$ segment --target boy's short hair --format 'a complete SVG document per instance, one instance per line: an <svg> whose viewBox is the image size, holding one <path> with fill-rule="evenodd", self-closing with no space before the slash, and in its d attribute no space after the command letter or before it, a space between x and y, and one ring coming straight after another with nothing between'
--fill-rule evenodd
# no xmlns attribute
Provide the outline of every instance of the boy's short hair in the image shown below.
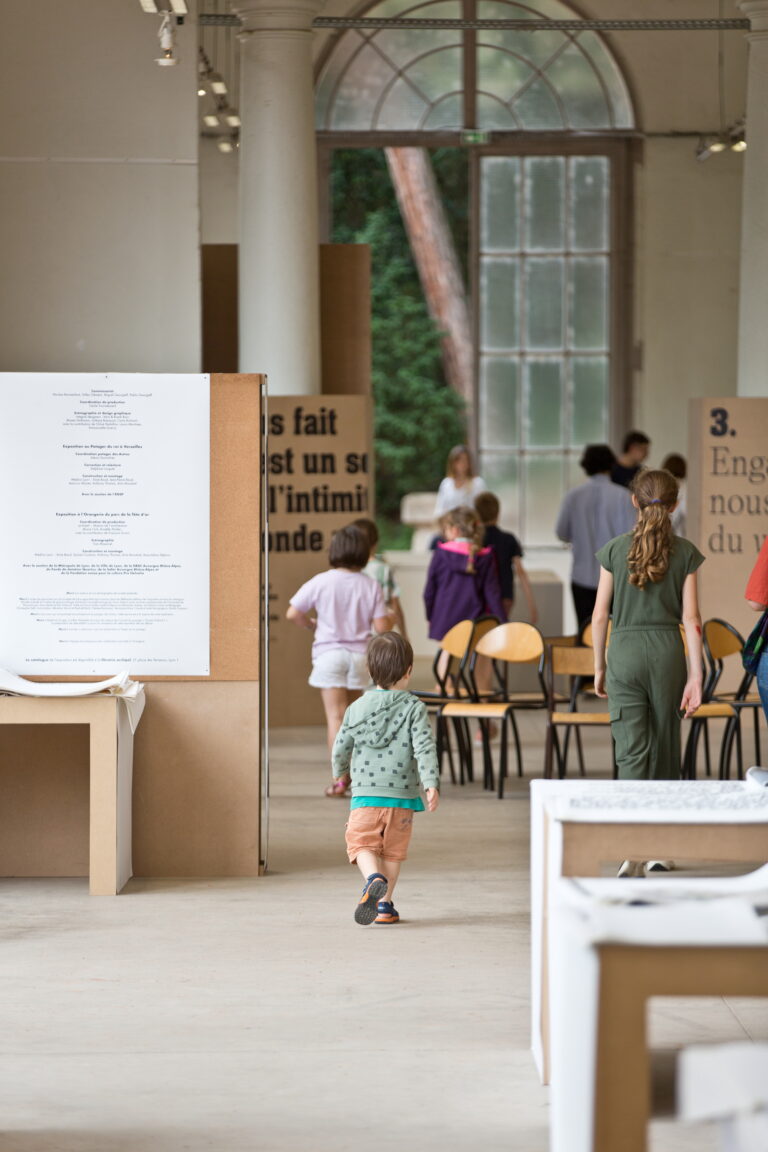
<svg viewBox="0 0 768 1152"><path fill-rule="evenodd" d="M638 446L649 446L651 442L648 436L642 432L637 430L632 430L626 434L623 441L622 450L625 454L631 447Z"/></svg>
<svg viewBox="0 0 768 1152"><path fill-rule="evenodd" d="M491 492L485 491L480 493L475 497L474 506L477 513L481 521L485 524L491 523L497 520L500 512L500 503L497 497Z"/></svg>
<svg viewBox="0 0 768 1152"><path fill-rule="evenodd" d="M586 446L579 464L589 477L610 472L616 462L616 458L611 448L604 444L591 444Z"/></svg>
<svg viewBox="0 0 768 1152"><path fill-rule="evenodd" d="M358 528L367 536L370 550L374 549L379 539L379 533L375 522L370 519L360 518L353 521L353 526Z"/></svg>
<svg viewBox="0 0 768 1152"><path fill-rule="evenodd" d="M367 648L367 664L372 679L376 685L385 688L390 687L404 677L413 664L413 650L411 644L398 633L390 631L373 637L369 640Z"/></svg>
<svg viewBox="0 0 768 1152"><path fill-rule="evenodd" d="M361 570L368 564L370 550L367 537L361 529L353 525L349 525L337 530L332 536L329 551L329 563L332 568L345 568Z"/></svg>

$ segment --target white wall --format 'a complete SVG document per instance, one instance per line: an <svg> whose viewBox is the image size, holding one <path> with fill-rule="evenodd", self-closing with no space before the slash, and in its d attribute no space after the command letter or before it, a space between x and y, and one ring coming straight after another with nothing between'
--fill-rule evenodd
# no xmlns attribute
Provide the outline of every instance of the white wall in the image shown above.
<svg viewBox="0 0 768 1152"><path fill-rule="evenodd" d="M0 96L4 110L0 131L0 370L71 370L196 371L200 365L200 296L197 152L196 29L190 18L178 34L180 64L171 68L157 67L159 18L145 15L136 0L38 0L32 5L0 0Z"/></svg>
<svg viewBox="0 0 768 1152"><path fill-rule="evenodd" d="M203 244L238 244L239 237L238 152L220 153L214 139L201 137L199 151L201 238Z"/></svg>
<svg viewBox="0 0 768 1152"><path fill-rule="evenodd" d="M729 395L736 393L742 159L737 153L720 154L703 163L695 159L691 140L653 139L645 142L644 161L636 172L636 301L635 334L641 353L641 368L635 375L635 423L652 438L652 462L658 464L669 451L687 453L687 403L692 397Z"/></svg>

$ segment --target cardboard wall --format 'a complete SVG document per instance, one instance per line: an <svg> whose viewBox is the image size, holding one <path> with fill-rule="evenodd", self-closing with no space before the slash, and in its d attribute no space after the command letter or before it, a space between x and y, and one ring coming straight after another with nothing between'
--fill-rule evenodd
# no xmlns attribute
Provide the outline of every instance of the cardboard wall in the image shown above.
<svg viewBox="0 0 768 1152"><path fill-rule="evenodd" d="M327 552L332 532L360 516L372 517L371 408L365 396L275 397L268 401L269 440L268 445L269 490L267 514L271 543L269 560L270 617L269 667L270 723L276 726L320 724L325 721L319 692L306 684L311 668L311 633L284 620L291 595L307 580L328 567ZM307 500L312 504L309 512L301 510Z"/></svg>
<svg viewBox="0 0 768 1152"><path fill-rule="evenodd" d="M728 396L691 401L689 409L689 424L688 535L706 557L699 578L702 618L719 617L732 624L746 637L757 621L757 616L745 603L745 587L768 528L768 398L751 399Z"/></svg>
<svg viewBox="0 0 768 1152"><path fill-rule="evenodd" d="M254 375L214 375L211 380L211 675L206 678L147 678L147 705L135 739L133 824L134 874L142 877L258 875L259 867L261 786L260 767L261 468L260 459L262 377ZM0 782L7 801L0 813L0 875L87 875L88 854L88 736L79 726L46 729L24 726L0 728Z"/></svg>

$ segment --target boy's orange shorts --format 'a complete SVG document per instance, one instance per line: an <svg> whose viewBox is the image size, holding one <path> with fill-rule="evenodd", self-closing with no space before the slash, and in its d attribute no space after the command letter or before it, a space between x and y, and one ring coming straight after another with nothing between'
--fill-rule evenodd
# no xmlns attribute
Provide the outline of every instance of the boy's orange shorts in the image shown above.
<svg viewBox="0 0 768 1152"><path fill-rule="evenodd" d="M366 849L385 859L393 861L404 861L407 857L407 850L411 838L414 810L392 807L359 807L351 810L346 828L346 845L349 862L354 863L359 852Z"/></svg>

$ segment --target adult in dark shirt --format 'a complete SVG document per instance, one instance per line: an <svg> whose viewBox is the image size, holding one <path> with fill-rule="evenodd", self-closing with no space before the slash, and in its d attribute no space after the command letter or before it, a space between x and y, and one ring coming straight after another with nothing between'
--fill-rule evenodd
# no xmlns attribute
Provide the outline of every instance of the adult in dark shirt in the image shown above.
<svg viewBox="0 0 768 1152"><path fill-rule="evenodd" d="M650 452L650 440L644 433L637 431L631 431L624 437L622 452L613 466L611 472L611 478L613 482L629 489L636 475L641 469Z"/></svg>
<svg viewBox="0 0 768 1152"><path fill-rule="evenodd" d="M522 564L523 550L519 541L513 533L500 529L497 523L500 511L500 504L498 498L490 492L482 492L475 499L475 509L484 528L483 546L493 549L497 562L501 595L508 619L514 603L514 579L517 575L526 598L530 622L536 625L538 614L529 579Z"/></svg>

